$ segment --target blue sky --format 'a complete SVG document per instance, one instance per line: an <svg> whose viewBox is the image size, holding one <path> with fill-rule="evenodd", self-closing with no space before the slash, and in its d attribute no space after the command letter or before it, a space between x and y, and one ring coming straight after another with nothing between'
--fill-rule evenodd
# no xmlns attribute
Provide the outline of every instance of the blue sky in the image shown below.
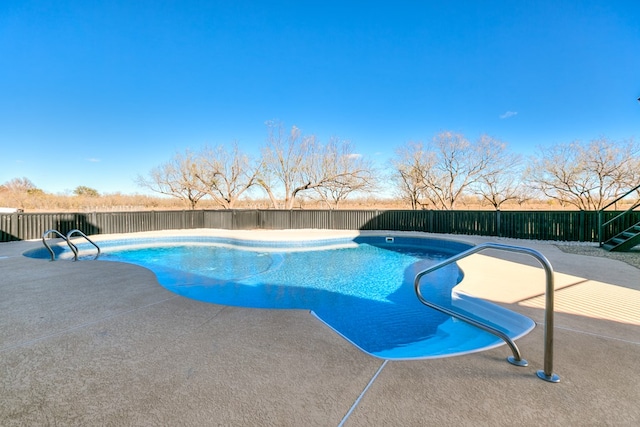
<svg viewBox="0 0 640 427"><path fill-rule="evenodd" d="M0 10L0 184L17 177L26 177L48 193L66 192L84 184L103 193L144 193L134 182L135 177L170 159L175 152L237 141L243 150L257 155L267 136L265 121L275 119L327 141L332 135L351 141L359 152L384 165L397 147L411 140L429 140L441 130L459 131L472 140L485 133L509 143L510 149L527 155L537 146L606 136L612 139L640 138L640 26L640 1L390 1L151 1L89 0L24 1L2 0Z"/></svg>

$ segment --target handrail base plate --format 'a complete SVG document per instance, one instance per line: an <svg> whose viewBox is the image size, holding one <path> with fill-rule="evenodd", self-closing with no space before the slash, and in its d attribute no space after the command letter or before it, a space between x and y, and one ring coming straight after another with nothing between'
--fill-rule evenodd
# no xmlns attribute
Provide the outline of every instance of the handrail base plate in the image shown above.
<svg viewBox="0 0 640 427"><path fill-rule="evenodd" d="M508 359L507 360L510 364L521 367L525 367L529 365L528 361L524 359L517 360L514 356L510 356L506 358Z"/></svg>
<svg viewBox="0 0 640 427"><path fill-rule="evenodd" d="M559 383L561 378L557 375L552 373L551 375L547 375L543 370L538 370L537 372L537 376L541 379L550 382L555 383Z"/></svg>

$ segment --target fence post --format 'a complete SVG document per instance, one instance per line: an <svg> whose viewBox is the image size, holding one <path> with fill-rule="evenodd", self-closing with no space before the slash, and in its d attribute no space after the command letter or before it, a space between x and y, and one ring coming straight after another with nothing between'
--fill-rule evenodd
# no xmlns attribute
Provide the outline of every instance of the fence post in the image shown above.
<svg viewBox="0 0 640 427"><path fill-rule="evenodd" d="M580 211L579 218L579 225L578 223L579 229L579 235L578 237L580 242L584 242L585 240L584 236L585 222L585 211L581 209Z"/></svg>
<svg viewBox="0 0 640 427"><path fill-rule="evenodd" d="M603 240L602 236L603 232L603 210L599 210L598 213L598 237L599 247L602 247Z"/></svg>
<svg viewBox="0 0 640 427"><path fill-rule="evenodd" d="M496 211L496 232L498 237L501 237L501 212L499 208L497 208Z"/></svg>

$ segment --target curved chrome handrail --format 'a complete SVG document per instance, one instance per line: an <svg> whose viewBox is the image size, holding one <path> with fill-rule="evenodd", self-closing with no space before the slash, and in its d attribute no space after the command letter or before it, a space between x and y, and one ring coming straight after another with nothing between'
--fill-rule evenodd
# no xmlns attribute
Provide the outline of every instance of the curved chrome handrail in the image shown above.
<svg viewBox="0 0 640 427"><path fill-rule="evenodd" d="M487 249L493 249L530 255L537 259L544 268L546 277L545 308L545 318L544 369L537 372L538 377L546 381L556 383L560 381L559 376L553 373L553 346L554 282L553 269L546 257L533 249L494 243L485 243L473 247L426 269L417 274L414 281L414 287L417 297L423 304L478 327L499 337L507 343L513 352L513 356L508 359L510 363L522 366L521 361L526 362L521 359L519 351L512 339L502 332L490 326L471 318L439 306L426 300L423 296L420 287L420 279L425 275L469 256Z"/></svg>
<svg viewBox="0 0 640 427"><path fill-rule="evenodd" d="M45 231L42 236L42 241L44 245L49 252L51 257L51 261L55 261L55 254L51 247L50 246L46 241L46 236L51 233L53 233L57 234L60 238L64 239L68 244L69 242L67 237L66 237L57 230L53 229L52 229Z"/></svg>
<svg viewBox="0 0 640 427"><path fill-rule="evenodd" d="M71 242L71 236L74 234L78 234L83 237L97 249L97 253L94 260L100 257L101 251L98 245L94 242L85 234L81 230L75 229L68 232L66 236L67 242L74 254L74 260L78 261L78 249L76 245Z"/></svg>

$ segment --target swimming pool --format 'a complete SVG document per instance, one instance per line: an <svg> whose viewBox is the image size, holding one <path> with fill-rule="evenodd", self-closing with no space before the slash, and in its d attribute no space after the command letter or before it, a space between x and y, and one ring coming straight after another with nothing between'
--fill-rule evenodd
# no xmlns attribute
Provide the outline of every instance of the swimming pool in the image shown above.
<svg viewBox="0 0 640 427"><path fill-rule="evenodd" d="M101 260L133 263L151 269L165 288L182 296L211 303L256 308L287 309L308 309L318 318L347 340L369 354L386 359L410 359L448 356L482 350L500 345L502 341L491 335L422 305L415 296L412 283L416 273L441 260L469 248L466 244L446 240L391 236L361 236L353 238L319 239L303 241L249 241L218 237L182 236L175 237L107 240L99 243L103 253ZM438 303L477 318L477 314L515 339L529 332L535 325L530 319L484 301L456 293L454 288L463 278L462 271L454 264L426 276L421 283L426 297ZM57 257L64 258L72 255L64 246L55 246ZM24 255L39 257L49 257L44 248ZM92 248L87 245L79 245L80 250Z"/></svg>

